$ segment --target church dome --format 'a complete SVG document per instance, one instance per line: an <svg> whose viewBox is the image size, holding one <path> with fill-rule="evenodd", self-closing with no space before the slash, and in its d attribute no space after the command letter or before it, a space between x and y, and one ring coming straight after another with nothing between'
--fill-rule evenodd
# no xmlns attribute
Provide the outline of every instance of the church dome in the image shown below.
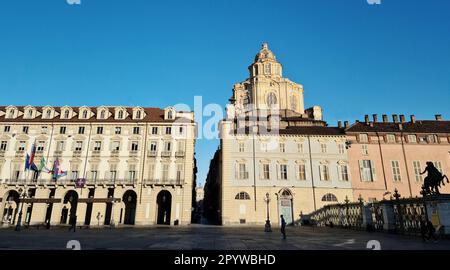
<svg viewBox="0 0 450 270"><path fill-rule="evenodd" d="M259 62L265 60L272 60L276 61L276 58L274 54L270 49L269 51L268 45L265 41L262 45L262 49L259 52L255 57L255 62Z"/></svg>

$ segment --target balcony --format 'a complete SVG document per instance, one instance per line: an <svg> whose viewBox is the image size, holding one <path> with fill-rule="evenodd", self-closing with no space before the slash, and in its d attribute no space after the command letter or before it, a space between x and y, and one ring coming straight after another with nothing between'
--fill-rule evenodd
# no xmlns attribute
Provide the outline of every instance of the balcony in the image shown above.
<svg viewBox="0 0 450 270"><path fill-rule="evenodd" d="M148 157L156 157L157 155L157 151L149 151L147 154Z"/></svg>
<svg viewBox="0 0 450 270"><path fill-rule="evenodd" d="M0 157L4 157L5 155L5 151L4 150L0 150Z"/></svg>
<svg viewBox="0 0 450 270"><path fill-rule="evenodd" d="M119 157L119 150L112 150L111 153L111 157Z"/></svg>
<svg viewBox="0 0 450 270"><path fill-rule="evenodd" d="M93 150L91 154L92 157L100 157L100 150Z"/></svg>
<svg viewBox="0 0 450 270"><path fill-rule="evenodd" d="M61 150L56 150L55 152L54 150L54 155L55 157L59 157L62 156L63 151Z"/></svg>
<svg viewBox="0 0 450 270"><path fill-rule="evenodd" d="M185 156L185 152L183 151L176 151L175 156L176 157L184 157Z"/></svg>
<svg viewBox="0 0 450 270"><path fill-rule="evenodd" d="M134 150L130 151L130 152L129 156L132 157L137 157L139 153L137 150Z"/></svg>
<svg viewBox="0 0 450 270"><path fill-rule="evenodd" d="M81 157L82 153L82 151L80 150L75 150L73 153L73 157Z"/></svg>
<svg viewBox="0 0 450 270"><path fill-rule="evenodd" d="M15 154L16 157L23 157L25 153L25 150L17 150Z"/></svg>
<svg viewBox="0 0 450 270"><path fill-rule="evenodd" d="M147 185L183 185L184 183L184 179L145 179L144 182Z"/></svg>
<svg viewBox="0 0 450 270"><path fill-rule="evenodd" d="M171 157L171 151L162 151L161 154L162 157Z"/></svg>

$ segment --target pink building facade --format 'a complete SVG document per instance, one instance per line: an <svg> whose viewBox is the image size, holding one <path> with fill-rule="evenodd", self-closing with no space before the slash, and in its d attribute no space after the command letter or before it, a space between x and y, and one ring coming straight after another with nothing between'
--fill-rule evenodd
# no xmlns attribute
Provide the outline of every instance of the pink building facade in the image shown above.
<svg viewBox="0 0 450 270"><path fill-rule="evenodd" d="M403 115L394 115L391 122L385 114L380 121L375 114L371 120L366 114L364 122L357 122L350 126L344 125L347 135L349 160L354 198L362 197L367 203L375 200L390 199L396 188L403 198L421 196L420 192L426 174L421 175L425 168L426 162L431 161L444 174L450 175L450 121L444 121L440 115L436 115L436 120L416 120L414 116L406 121ZM450 193L450 184L440 187L440 193Z"/></svg>

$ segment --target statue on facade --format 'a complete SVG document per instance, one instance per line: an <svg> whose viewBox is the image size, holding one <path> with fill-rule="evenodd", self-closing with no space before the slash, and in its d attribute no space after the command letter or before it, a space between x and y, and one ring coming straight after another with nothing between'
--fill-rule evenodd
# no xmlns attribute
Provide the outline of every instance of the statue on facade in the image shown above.
<svg viewBox="0 0 450 270"><path fill-rule="evenodd" d="M446 179L449 184L449 180L447 176L442 174L434 165L433 162L426 162L427 165L425 169L421 174L421 175L426 173L427 172L428 173L424 180L424 183L422 187L422 191L421 194L425 196L425 195L429 195L434 194L438 195L440 194L439 189L441 186L441 184L445 186L445 182L444 179Z"/></svg>

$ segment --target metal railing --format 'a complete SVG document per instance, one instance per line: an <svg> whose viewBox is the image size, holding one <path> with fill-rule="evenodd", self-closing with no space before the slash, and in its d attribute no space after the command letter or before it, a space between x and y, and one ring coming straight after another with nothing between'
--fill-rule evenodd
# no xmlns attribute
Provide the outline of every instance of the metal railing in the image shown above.
<svg viewBox="0 0 450 270"><path fill-rule="evenodd" d="M184 179L145 179L144 182L145 184L152 185L183 185L184 183Z"/></svg>

